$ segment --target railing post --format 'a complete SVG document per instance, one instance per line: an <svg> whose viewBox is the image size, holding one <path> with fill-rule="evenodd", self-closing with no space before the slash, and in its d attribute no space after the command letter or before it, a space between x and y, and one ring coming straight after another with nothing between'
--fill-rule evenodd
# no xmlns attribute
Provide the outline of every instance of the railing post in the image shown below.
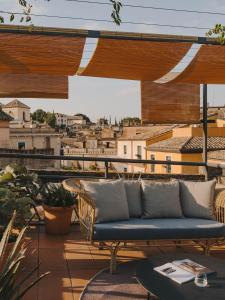
<svg viewBox="0 0 225 300"><path fill-rule="evenodd" d="M108 161L105 161L105 179L109 178L108 177L108 175L109 171L108 173L109 169Z"/></svg>
<svg viewBox="0 0 225 300"><path fill-rule="evenodd" d="M207 151L208 147L208 105L207 100L208 102L207 95L207 84L203 84L203 161L205 164L205 177L207 181L208 179L208 165L207 167L208 159L208 155Z"/></svg>

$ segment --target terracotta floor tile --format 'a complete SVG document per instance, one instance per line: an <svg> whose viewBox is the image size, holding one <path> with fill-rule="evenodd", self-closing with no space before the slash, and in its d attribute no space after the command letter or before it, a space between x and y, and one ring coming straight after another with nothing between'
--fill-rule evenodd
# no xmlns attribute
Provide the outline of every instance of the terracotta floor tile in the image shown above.
<svg viewBox="0 0 225 300"><path fill-rule="evenodd" d="M73 225L69 234L63 236L57 235L55 236L46 234L44 225L38 228L32 227L28 233L27 240L31 240L31 244L30 251L34 251L36 247L36 253L32 255L28 252L28 257L26 261L25 272L37 263L37 254L39 254L39 259L41 263L40 272L51 271L51 275L43 280L39 285L34 287L22 300L78 300L84 287L95 274L101 270L109 267L110 259L110 254L108 250L100 250L84 240L78 225ZM179 247L173 246L169 247L165 247L166 241L152 241L148 247L143 247L143 242L135 243L136 248L121 249L118 253L118 263L125 262L130 260L143 258L166 253L181 252L190 253L203 253L201 247L191 245ZM223 246L214 248L211 254L217 257L225 259L225 245ZM132 243L126 246L135 245ZM160 247L156 246L160 243ZM37 250L39 245L39 253Z"/></svg>
<svg viewBox="0 0 225 300"><path fill-rule="evenodd" d="M39 248L42 249L60 249L62 251L64 250L65 246L63 242L59 239L56 240L52 238L48 239L47 237L45 238L43 238L39 240Z"/></svg>
<svg viewBox="0 0 225 300"><path fill-rule="evenodd" d="M71 274L72 292L73 290L74 299L79 299L80 295L82 292L87 283L91 280L90 279L94 277L97 272L93 269L89 269L85 270L77 270L72 272Z"/></svg>
<svg viewBox="0 0 225 300"><path fill-rule="evenodd" d="M39 254L40 268L41 272L50 271L63 271L67 270L67 265L64 252L60 249L41 249L39 250Z"/></svg>
<svg viewBox="0 0 225 300"><path fill-rule="evenodd" d="M50 275L45 278L39 283L38 290L38 300L73 300L73 298L71 282L68 272L52 271Z"/></svg>

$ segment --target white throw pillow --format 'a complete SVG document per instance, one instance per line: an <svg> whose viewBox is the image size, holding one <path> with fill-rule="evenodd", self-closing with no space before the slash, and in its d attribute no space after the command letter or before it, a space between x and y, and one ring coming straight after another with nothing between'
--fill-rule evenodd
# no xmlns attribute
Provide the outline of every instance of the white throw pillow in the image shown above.
<svg viewBox="0 0 225 300"><path fill-rule="evenodd" d="M184 216L188 217L197 218L211 219L215 219L214 214L214 202L215 190L216 180L208 181L204 182L184 181L180 180L180 187L181 203Z"/></svg>
<svg viewBox="0 0 225 300"><path fill-rule="evenodd" d="M82 180L80 182L84 189L89 195L94 202L96 207L96 223L121 220L125 220L129 219L129 212L126 193L124 185L123 180L119 180L102 182L94 182Z"/></svg>
<svg viewBox="0 0 225 300"><path fill-rule="evenodd" d="M148 180L142 180L141 183L143 194L143 218L181 218L183 217L180 200L179 189L179 181L161 182L156 182Z"/></svg>

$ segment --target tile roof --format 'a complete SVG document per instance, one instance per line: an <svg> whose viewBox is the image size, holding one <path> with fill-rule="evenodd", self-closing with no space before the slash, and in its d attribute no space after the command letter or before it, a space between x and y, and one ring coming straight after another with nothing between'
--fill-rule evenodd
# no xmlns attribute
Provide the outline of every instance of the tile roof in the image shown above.
<svg viewBox="0 0 225 300"><path fill-rule="evenodd" d="M14 119L12 117L3 111L1 107L0 108L0 121L11 121Z"/></svg>
<svg viewBox="0 0 225 300"><path fill-rule="evenodd" d="M6 104L2 107L7 108L13 108L17 107L30 109L31 108L17 99L16 99L12 101L7 104Z"/></svg>
<svg viewBox="0 0 225 300"><path fill-rule="evenodd" d="M202 146L203 144L203 138L201 137L174 137L169 139L168 139L148 146L147 149L153 151L171 152L192 153L201 153L203 148ZM225 137L209 137L208 140L208 151L219 150L225 150Z"/></svg>
<svg viewBox="0 0 225 300"><path fill-rule="evenodd" d="M125 130L123 133L123 135L117 140L146 140L158 135L165 133L173 129L177 125L163 125L158 125L154 126L142 127L137 127L137 129L136 130L132 130L129 132L126 127ZM136 128L131 128L134 129Z"/></svg>

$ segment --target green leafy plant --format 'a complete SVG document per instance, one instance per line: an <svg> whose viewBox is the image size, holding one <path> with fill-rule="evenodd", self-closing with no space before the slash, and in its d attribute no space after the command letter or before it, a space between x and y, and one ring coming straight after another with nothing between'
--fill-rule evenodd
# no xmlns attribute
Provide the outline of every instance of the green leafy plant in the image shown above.
<svg viewBox="0 0 225 300"><path fill-rule="evenodd" d="M216 24L215 27L210 30L205 34L210 37L215 37L219 43L224 44L225 42L225 26L221 24Z"/></svg>
<svg viewBox="0 0 225 300"><path fill-rule="evenodd" d="M47 189L42 192L42 197L45 205L51 206L54 207L67 207L71 206L75 204L74 196L69 191L65 190L63 186L61 184L59 185L50 184Z"/></svg>
<svg viewBox="0 0 225 300"><path fill-rule="evenodd" d="M29 271L25 276L21 277L20 270L21 263L26 259L27 246L21 247L21 245L26 229L26 227L21 230L19 234L11 251L8 254L7 250L9 239L12 234L14 222L17 215L14 213L12 218L9 223L1 239L0 246L0 266L1 270L0 275L0 299L9 300L17 300L22 299L26 292L43 278L49 274L48 272L39 276L31 282L30 281L31 276L33 276L37 270L39 266L34 267L33 270Z"/></svg>
<svg viewBox="0 0 225 300"><path fill-rule="evenodd" d="M121 22L120 12L122 7L122 3L119 1L114 0L110 0L110 2L111 2L113 6L113 10L111 14L111 16L114 21L116 25L120 25L122 21Z"/></svg>
<svg viewBox="0 0 225 300"><path fill-rule="evenodd" d="M33 206L38 194L39 186L37 180L37 175L29 172L25 167L18 164L12 164L5 167L5 169L1 171L0 176L0 225L5 226L9 221L15 209L17 212L17 216L15 224L20 227L24 225L26 220L31 217L30 206Z"/></svg>
<svg viewBox="0 0 225 300"><path fill-rule="evenodd" d="M0 186L0 225L4 226L7 225L15 209L17 212L17 216L15 222L16 226L19 227L23 226L28 218L31 216L30 207L32 203L32 202L31 198L27 197L21 197L18 192L14 192L12 191L8 188L1 188Z"/></svg>

